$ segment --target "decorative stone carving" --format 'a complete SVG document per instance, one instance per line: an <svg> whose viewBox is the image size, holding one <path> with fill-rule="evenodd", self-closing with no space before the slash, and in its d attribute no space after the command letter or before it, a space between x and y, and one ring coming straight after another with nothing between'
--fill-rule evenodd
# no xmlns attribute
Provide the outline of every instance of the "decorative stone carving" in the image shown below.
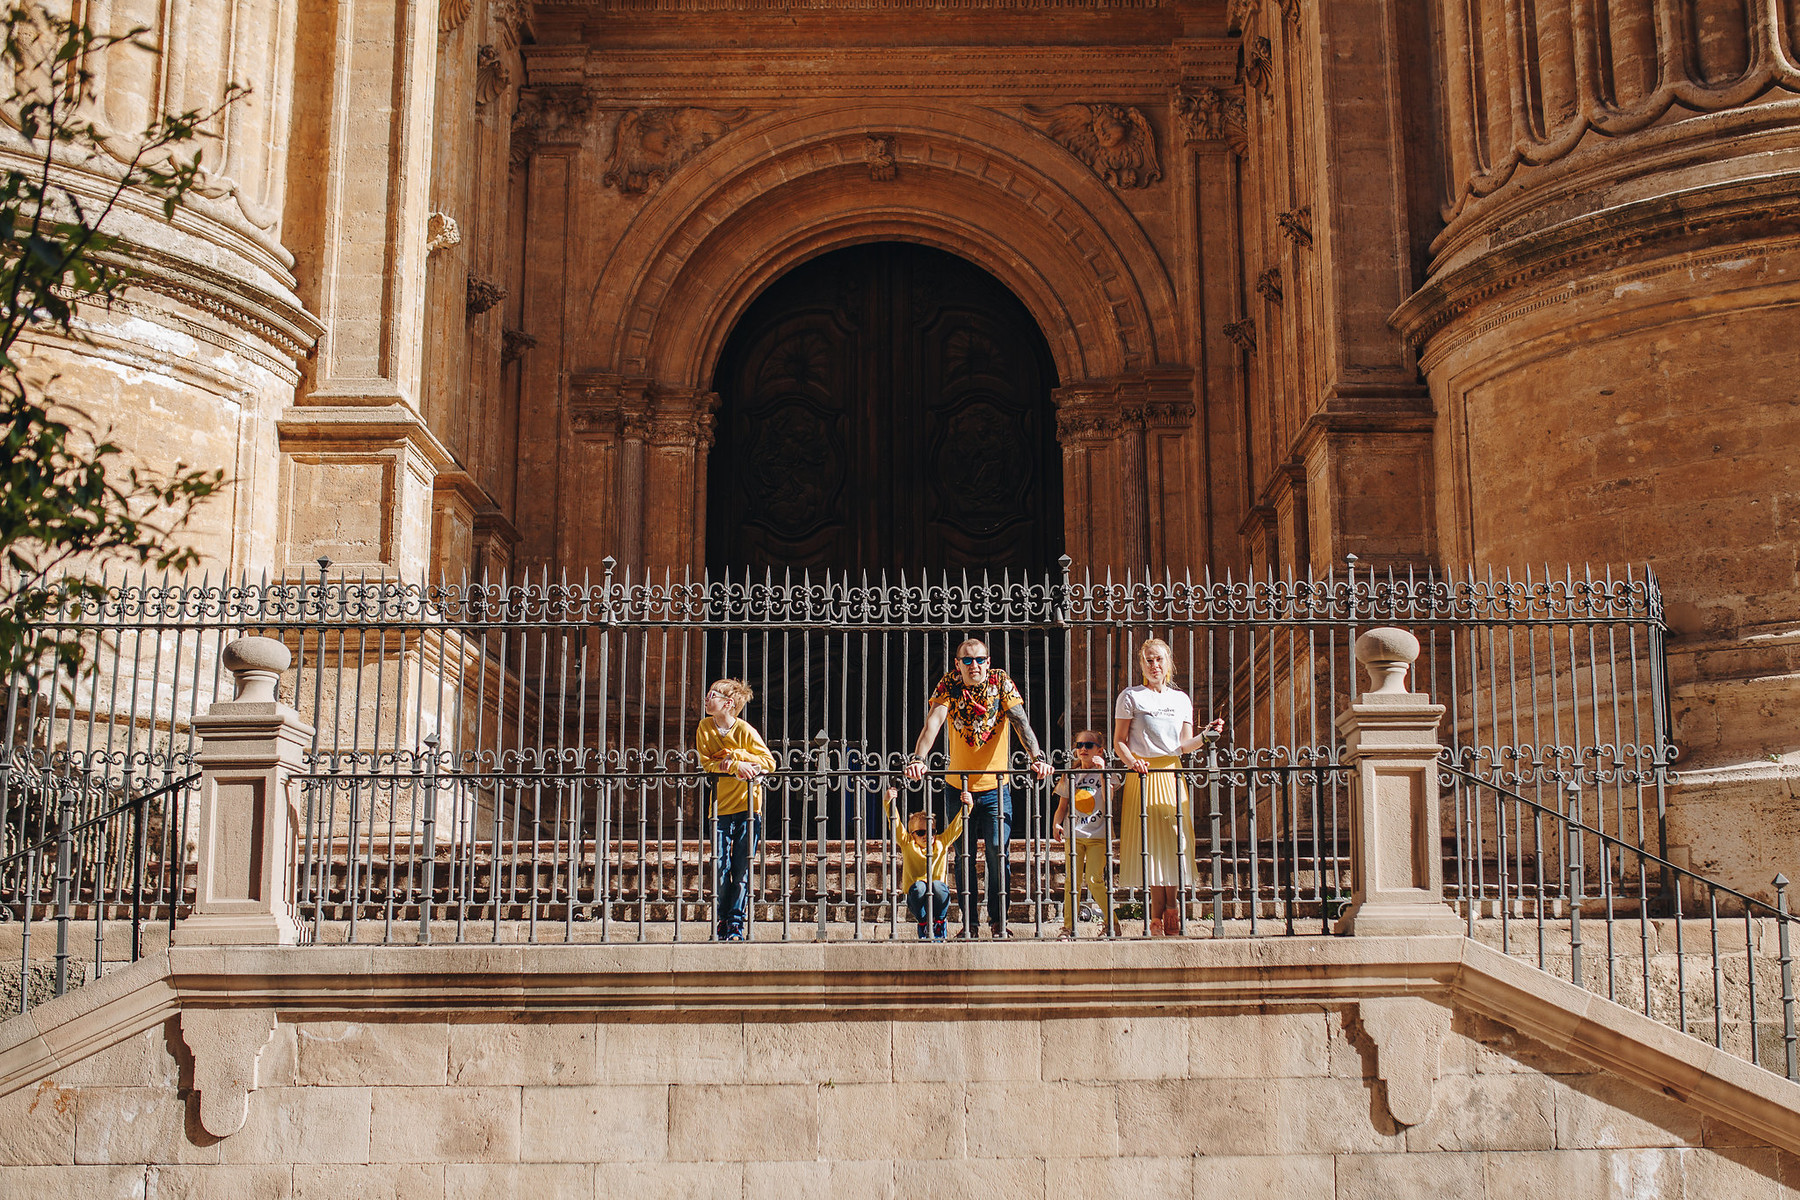
<svg viewBox="0 0 1800 1200"><path fill-rule="evenodd" d="M887 135L870 135L866 146L865 157L871 181L886 182L894 180L897 176L897 161L895 157L895 138Z"/></svg>
<svg viewBox="0 0 1800 1200"><path fill-rule="evenodd" d="M1227 338L1246 352L1252 354L1256 353L1257 347L1254 321L1248 318L1224 325L1222 331Z"/></svg>
<svg viewBox="0 0 1800 1200"><path fill-rule="evenodd" d="M502 343L501 360L502 366L521 359L525 353L538 345L538 339L522 330L508 328L502 330Z"/></svg>
<svg viewBox="0 0 1800 1200"><path fill-rule="evenodd" d="M592 98L581 86L560 86L532 88L521 93L518 109L514 116L509 147L509 162L514 169L522 168L539 146L551 143L567 143L579 140L592 107Z"/></svg>
<svg viewBox="0 0 1800 1200"><path fill-rule="evenodd" d="M1240 158L1246 155L1248 147L1246 112L1241 95L1216 87L1183 88L1176 97L1176 111L1181 123L1184 139L1189 144L1212 141L1225 141Z"/></svg>
<svg viewBox="0 0 1800 1200"><path fill-rule="evenodd" d="M1311 215L1310 206L1303 206L1294 210L1285 211L1277 214L1276 221L1283 235L1300 247L1309 248L1313 245L1313 237L1310 227Z"/></svg>
<svg viewBox="0 0 1800 1200"><path fill-rule="evenodd" d="M466 315L471 319L488 311L505 299L508 293L504 288L492 282L470 274L467 281L466 294Z"/></svg>
<svg viewBox="0 0 1800 1200"><path fill-rule="evenodd" d="M723 112L696 108L634 109L621 114L616 125L612 149L602 183L627 195L641 195L658 187L686 161L748 118L749 109L743 108Z"/></svg>
<svg viewBox="0 0 1800 1200"><path fill-rule="evenodd" d="M426 230L426 250L428 255L459 244L462 240L460 226L453 217L441 212L433 212L428 215Z"/></svg>
<svg viewBox="0 0 1800 1200"><path fill-rule="evenodd" d="M1283 301L1283 293L1281 283L1281 272L1279 266L1271 266L1258 275L1255 285L1256 291L1272 303L1280 305Z"/></svg>
<svg viewBox="0 0 1800 1200"><path fill-rule="evenodd" d="M439 19L439 33L447 34L453 32L462 26L472 11L474 0L440 0Z"/></svg>
<svg viewBox="0 0 1800 1200"><path fill-rule="evenodd" d="M1235 34L1242 32L1248 23L1260 10L1261 0L1232 0L1227 17L1227 30Z"/></svg>
<svg viewBox="0 0 1800 1200"><path fill-rule="evenodd" d="M1303 15L1302 6L1302 0L1279 0L1283 13L1290 23L1296 27L1300 26Z"/></svg>
<svg viewBox="0 0 1800 1200"><path fill-rule="evenodd" d="M490 28L496 30L508 49L515 49L519 46L521 32L528 22L528 14L524 0L493 0L490 10Z"/></svg>
<svg viewBox="0 0 1800 1200"><path fill-rule="evenodd" d="M478 48L475 83L475 98L477 105L485 105L500 96L511 82L510 70L494 46L484 44Z"/></svg>
<svg viewBox="0 0 1800 1200"><path fill-rule="evenodd" d="M1108 184L1121 189L1146 188L1161 180L1162 176L1153 133L1145 115L1137 108L1104 103L1100 104L1070 104L1047 110L1027 105L1027 119L1085 163Z"/></svg>
<svg viewBox="0 0 1800 1200"><path fill-rule="evenodd" d="M1270 96L1273 70L1272 62L1273 50L1270 38L1258 36L1247 40L1244 45L1244 61L1243 76L1246 84L1266 97Z"/></svg>
<svg viewBox="0 0 1800 1200"><path fill-rule="evenodd" d="M1358 1002L1360 1024L1376 1048L1376 1073L1384 1084L1389 1111L1399 1125L1411 1126L1423 1123L1432 1112L1434 1087L1440 1068L1440 1050L1451 1024L1451 1010L1418 996L1370 997Z"/></svg>
<svg viewBox="0 0 1800 1200"><path fill-rule="evenodd" d="M1146 393L1145 385L1136 378L1109 385L1066 388L1056 392L1058 438L1064 445L1100 446L1129 430L1182 429L1191 426L1196 410L1191 398Z"/></svg>
<svg viewBox="0 0 1800 1200"><path fill-rule="evenodd" d="M1565 157L1592 131L1610 138L1645 130L1678 106L1699 113L1719 112L1762 101L1773 86L1800 93L1800 67L1793 55L1795 10L1791 3L1697 6L1690 2L1663 6L1626 24L1606 6L1574 5L1558 18L1566 32L1556 37L1519 37L1521 16L1516 2L1474 21L1466 6L1447 5L1444 39L1449 61L1445 72L1453 193L1446 217L1506 184L1521 165L1540 165ZM1534 80L1531 87L1506 87L1508 80ZM1704 12L1702 38L1695 35L1697 12Z"/></svg>
<svg viewBox="0 0 1800 1200"><path fill-rule="evenodd" d="M257 1088L257 1069L260 1056L274 1035L275 1012L265 1009L231 1009L183 1007L179 1021L181 1035L194 1061L194 1090L198 1093L200 1124L212 1136L224 1139L240 1130L248 1118L248 1095Z"/></svg>

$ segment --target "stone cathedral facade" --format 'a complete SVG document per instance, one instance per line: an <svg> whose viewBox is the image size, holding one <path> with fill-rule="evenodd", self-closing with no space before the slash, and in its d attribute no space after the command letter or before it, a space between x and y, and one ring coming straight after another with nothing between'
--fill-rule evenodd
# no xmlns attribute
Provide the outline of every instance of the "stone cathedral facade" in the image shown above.
<svg viewBox="0 0 1800 1200"><path fill-rule="evenodd" d="M1079 571L1322 572L1357 562L1401 570L1651 563L1669 597L1676 734L1685 755L1669 841L1695 865L1762 894L1797 839L1800 501L1800 2L1437 0L376 0L211 0L169 8L117 0L101 19L154 27L162 50L98 63L103 122L128 131L154 110L204 106L232 79L254 90L204 135L208 186L171 225L133 211L122 228L147 246L151 274L125 305L90 317L93 345L39 347L70 389L145 459L225 466L235 484L194 533L213 571L424 573L651 573L746 567L1050 569L1064 552Z"/></svg>

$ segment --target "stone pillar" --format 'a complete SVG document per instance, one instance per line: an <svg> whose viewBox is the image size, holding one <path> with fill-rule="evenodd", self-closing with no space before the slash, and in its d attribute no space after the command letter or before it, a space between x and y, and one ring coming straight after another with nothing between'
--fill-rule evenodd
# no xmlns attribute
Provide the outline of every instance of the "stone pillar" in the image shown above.
<svg viewBox="0 0 1800 1200"><path fill-rule="evenodd" d="M234 700L217 702L193 723L204 740L198 757L202 770L198 839L198 878L195 908L174 930L174 942L186 945L247 944L296 944L298 926L292 903L292 853L297 841L297 813L290 796L293 775L304 767L302 754L314 731L276 697L276 684L292 658L285 645L273 639L254 637L236 640L227 646L222 660L237 682Z"/></svg>
<svg viewBox="0 0 1800 1200"><path fill-rule="evenodd" d="M1444 901L1440 810L1435 772L1441 750L1436 731L1445 709L1425 694L1406 691L1405 675L1421 650L1417 639L1403 630L1383 628L1366 632L1356 643L1356 656L1369 672L1372 688L1336 719L1346 742L1345 761L1353 770L1350 806L1353 901L1336 926L1339 933L1378 936L1457 934L1465 924Z"/></svg>
<svg viewBox="0 0 1800 1200"><path fill-rule="evenodd" d="M440 33L438 5L375 1L338 5L311 31L323 44L308 47L304 69L329 83L294 147L294 162L306 161L308 199L299 206L292 236L307 270L306 300L326 326L296 410L280 422L285 513L300 504L305 515L282 530L284 568L328 555L346 567L418 577L429 567L433 474L455 460L426 422L425 387L427 256L457 244L461 230L430 209L432 125ZM349 518L341 530L336 515L341 508Z"/></svg>

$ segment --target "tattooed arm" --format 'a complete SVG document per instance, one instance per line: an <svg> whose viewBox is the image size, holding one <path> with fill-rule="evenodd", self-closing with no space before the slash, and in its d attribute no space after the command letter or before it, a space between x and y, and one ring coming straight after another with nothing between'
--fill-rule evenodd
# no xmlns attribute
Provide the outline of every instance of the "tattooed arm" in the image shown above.
<svg viewBox="0 0 1800 1200"><path fill-rule="evenodd" d="M1029 724L1023 705L1015 704L1008 708L1005 715L1014 732L1031 757L1031 770L1040 779L1047 778L1050 772L1049 763Z"/></svg>

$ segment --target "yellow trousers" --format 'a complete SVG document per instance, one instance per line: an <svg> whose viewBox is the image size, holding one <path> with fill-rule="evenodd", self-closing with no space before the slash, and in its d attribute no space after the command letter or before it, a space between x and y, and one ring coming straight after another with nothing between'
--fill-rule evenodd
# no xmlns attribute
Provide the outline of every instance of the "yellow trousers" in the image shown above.
<svg viewBox="0 0 1800 1200"><path fill-rule="evenodd" d="M1112 925L1112 906L1106 876L1109 847L1107 841L1094 839L1071 839L1068 843L1068 857L1065 884L1064 931L1073 932L1081 885L1085 885L1101 908L1105 925L1109 930Z"/></svg>

